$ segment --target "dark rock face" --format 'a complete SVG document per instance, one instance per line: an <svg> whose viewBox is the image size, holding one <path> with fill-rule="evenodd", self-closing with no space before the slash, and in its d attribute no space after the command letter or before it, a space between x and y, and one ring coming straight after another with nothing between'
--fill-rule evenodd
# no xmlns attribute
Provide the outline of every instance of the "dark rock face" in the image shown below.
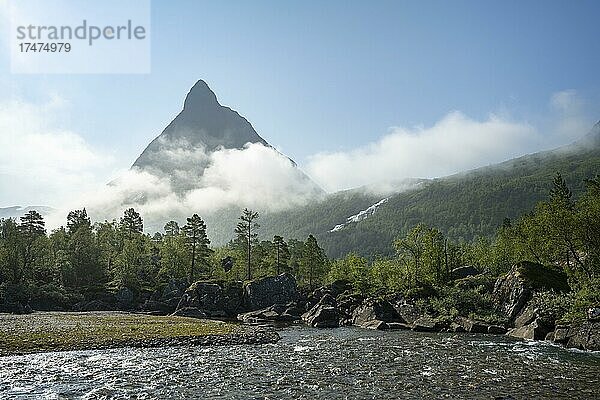
<svg viewBox="0 0 600 400"><path fill-rule="evenodd" d="M544 340L548 334L552 331L552 327L544 322L541 318L536 318L533 322L518 328L514 328L508 331L507 335L517 338L533 340Z"/></svg>
<svg viewBox="0 0 600 400"><path fill-rule="evenodd" d="M276 304L272 306L261 310L238 314L237 319L243 322L250 322L254 323L261 322L289 322L296 321L301 319L299 315L292 314L299 309L293 304L284 305L282 304Z"/></svg>
<svg viewBox="0 0 600 400"><path fill-rule="evenodd" d="M209 315L196 307L186 307L178 309L171 315L178 316L188 317L195 318L203 319L209 317Z"/></svg>
<svg viewBox="0 0 600 400"><path fill-rule="evenodd" d="M443 324L442 324L431 317L426 315L421 317L414 322L412 329L418 332L439 332L444 328Z"/></svg>
<svg viewBox="0 0 600 400"><path fill-rule="evenodd" d="M574 326L562 325L557 325L552 338L554 342L562 344L572 348L577 348L583 350L600 351L600 322L591 320L588 320L579 325Z"/></svg>
<svg viewBox="0 0 600 400"><path fill-rule="evenodd" d="M265 308L275 304L286 304L296 300L298 296L296 280L291 274L285 273L278 276L262 278L249 282L244 286L243 297L243 303L246 309L251 310L257 310Z"/></svg>
<svg viewBox="0 0 600 400"><path fill-rule="evenodd" d="M181 194L197 187L199 178L210 164L210 154L221 149L242 149L249 143L271 147L255 130L248 120L230 108L219 104L216 95L203 80L198 80L187 95L182 110L160 135L151 142L132 165L132 169L139 169L170 180L172 188L176 193ZM298 181L305 183L307 188L317 195L325 193L306 175L297 168ZM297 166L292 160L288 159L291 166Z"/></svg>
<svg viewBox="0 0 600 400"><path fill-rule="evenodd" d="M467 318L457 318L457 323L462 326L465 332L474 333L488 333L490 325L484 322L471 319Z"/></svg>
<svg viewBox="0 0 600 400"><path fill-rule="evenodd" d="M372 328L376 325L376 321L387 323L388 322L396 322L401 323L405 322L391 304L385 300L367 300L355 309L353 315L353 321L354 325L368 328ZM379 327L376 329L384 329Z"/></svg>
<svg viewBox="0 0 600 400"><path fill-rule="evenodd" d="M493 294L493 300L496 310L506 315L511 322L521 313L529 301L532 297L535 290L550 290L563 291L568 290L568 285L564 273L553 270L540 264L528 262L521 262L512 267L508 274L499 278L495 284Z"/></svg>
<svg viewBox="0 0 600 400"><path fill-rule="evenodd" d="M156 139L151 142L134 163L133 166L138 168L163 169L160 163L161 154L169 149L169 145L175 145L182 144L192 148L201 147L207 152L211 152L220 147L231 149L242 149L246 143L260 143L268 147L267 142L259 136L250 123L235 111L218 103L216 95L203 80L199 80L192 88L185 99L183 110L177 116Z"/></svg>
<svg viewBox="0 0 600 400"><path fill-rule="evenodd" d="M216 317L235 316L241 308L242 302L242 286L241 282L224 282L198 281L191 285L186 291L182 298L178 308L192 307L200 310L208 316Z"/></svg>
<svg viewBox="0 0 600 400"><path fill-rule="evenodd" d="M466 278L471 276L475 276L479 274L479 271L475 268L471 266L463 266L453 269L451 272L451 276L454 280Z"/></svg>
<svg viewBox="0 0 600 400"><path fill-rule="evenodd" d="M340 326L340 314L335 300L331 295L327 294L322 297L320 301L308 311L302 315L302 319L310 326L318 328L334 328Z"/></svg>

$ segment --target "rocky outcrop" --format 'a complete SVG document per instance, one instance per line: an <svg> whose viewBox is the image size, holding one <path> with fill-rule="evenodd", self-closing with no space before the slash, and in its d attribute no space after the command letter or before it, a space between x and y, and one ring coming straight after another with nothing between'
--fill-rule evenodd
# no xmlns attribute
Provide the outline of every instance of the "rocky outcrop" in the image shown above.
<svg viewBox="0 0 600 400"><path fill-rule="evenodd" d="M353 324L361 327L373 329L389 329L387 323L397 322L398 323L403 323L405 322L400 315L388 301L380 299L375 300L369 299L355 309L353 313Z"/></svg>
<svg viewBox="0 0 600 400"><path fill-rule="evenodd" d="M507 335L512 337L531 340L544 340L548 334L554 329L541 318L536 318L535 320L526 325L516 328L511 329L507 333Z"/></svg>
<svg viewBox="0 0 600 400"><path fill-rule="evenodd" d="M475 268L471 266L461 266L463 267L459 267L452 269L451 274L452 279L454 280L463 279L469 277L478 275L480 272Z"/></svg>
<svg viewBox="0 0 600 400"><path fill-rule="evenodd" d="M327 294L331 296L336 299L343 294L352 292L353 288L351 283L346 280L337 280L330 284L321 287L313 291L308 297L306 303L306 309L309 310L320 301L323 296Z"/></svg>
<svg viewBox="0 0 600 400"><path fill-rule="evenodd" d="M504 314L510 322L514 321L516 317L520 315L533 295L534 291L539 290L547 290L564 291L569 289L564 273L542 265L530 262L520 262L511 268L509 273L501 277L496 281L492 295L493 300L496 310Z"/></svg>
<svg viewBox="0 0 600 400"><path fill-rule="evenodd" d="M270 307L260 310L239 314L237 319L243 322L249 323L272 322L290 322L300 320L300 315L296 313L299 309L294 303L285 305L281 304L276 304Z"/></svg>
<svg viewBox="0 0 600 400"><path fill-rule="evenodd" d="M340 326L340 313L337 307L337 302L330 294L326 294L321 298L319 302L308 311L302 315L302 320L310 326L318 328L334 328Z"/></svg>
<svg viewBox="0 0 600 400"><path fill-rule="evenodd" d="M210 317L208 316L210 315L196 307L183 307L185 308L180 308L175 311L172 315L174 316L178 316L203 319Z"/></svg>
<svg viewBox="0 0 600 400"><path fill-rule="evenodd" d="M198 281L191 285L185 292L177 309L184 308L195 308L201 311L209 317L217 317L236 316L240 309L242 304L242 286L241 282Z"/></svg>
<svg viewBox="0 0 600 400"><path fill-rule="evenodd" d="M548 335L547 339L571 348L575 348L583 350L600 351L600 321L588 320L580 324L572 326L568 325L557 325L554 331Z"/></svg>
<svg viewBox="0 0 600 400"><path fill-rule="evenodd" d="M445 325L432 317L427 315L426 315L419 318L413 323L412 328L414 331L421 332L439 332L445 328Z"/></svg>
<svg viewBox="0 0 600 400"><path fill-rule="evenodd" d="M277 276L262 278L249 282L244 286L243 293L243 304L245 309L253 311L262 309L270 306L274 304L286 304L296 300L298 296L296 280L291 274L285 273Z"/></svg>

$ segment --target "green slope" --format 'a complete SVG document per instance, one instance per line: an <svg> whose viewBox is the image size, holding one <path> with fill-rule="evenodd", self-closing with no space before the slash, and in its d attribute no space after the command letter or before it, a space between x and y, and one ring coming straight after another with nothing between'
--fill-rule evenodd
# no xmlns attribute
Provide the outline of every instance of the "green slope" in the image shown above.
<svg viewBox="0 0 600 400"><path fill-rule="evenodd" d="M435 180L421 188L394 196L370 218L348 226L338 232L319 234L321 242L331 256L339 256L351 251L357 251L365 256L388 255L392 253L391 243L395 237L402 235L420 222L437 227L451 238L468 240L478 236L491 236L507 217L513 219L532 209L537 202L546 198L550 189L552 178L556 172L561 172L576 196L584 190L583 180L600 173L600 148L592 148L584 151L566 151L562 150L535 154L518 158L498 165L442 179Z"/></svg>

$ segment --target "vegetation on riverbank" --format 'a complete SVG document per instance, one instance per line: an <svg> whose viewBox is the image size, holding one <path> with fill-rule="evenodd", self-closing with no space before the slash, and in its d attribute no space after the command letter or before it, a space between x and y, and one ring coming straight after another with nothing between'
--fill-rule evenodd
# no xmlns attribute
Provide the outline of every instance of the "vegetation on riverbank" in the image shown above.
<svg viewBox="0 0 600 400"><path fill-rule="evenodd" d="M294 274L300 285L308 290L339 279L349 280L357 292L370 296L400 294L415 301L424 311L441 317L463 315L499 323L502 317L492 309L490 296L493 282L517 263L523 261L534 262L538 267L524 272L550 290L543 297L547 303L556 305L557 320L573 321L584 319L587 308L600 305L600 177L585 180L586 192L575 199L564 179L558 173L553 180L548 199L537 204L534 210L516 220L506 219L493 238L478 238L470 242L450 240L445 233L434 227L418 224L407 234L393 241L396 256L371 261L355 254L329 261L312 234L306 241L286 240L278 236L272 241L259 241L256 234L259 229L257 214L249 223L252 229L236 229L237 237L224 247L210 248L204 222L195 214L183 228L175 221L167 222L164 233L144 234L142 217L130 208L120 220L92 224L84 210L76 210L68 214L67 225L47 234L40 214L31 211L18 222L11 220L0 220L0 307L10 303L29 304L35 309L69 309L75 302L95 300L125 287L141 300L142 294L164 289L171 282L182 282L186 285L197 279L212 279L222 281L240 281L251 275L254 279L286 271ZM452 271L467 265L483 276L463 279ZM552 285L558 275L566 278Z"/></svg>
<svg viewBox="0 0 600 400"><path fill-rule="evenodd" d="M236 324L182 317L164 317L110 312L80 313L42 313L29 314L27 315L0 314L0 355L7 355L54 351L99 349L129 346L138 347L165 345L180 341L184 343L197 343L199 339L205 339L206 344L216 343L223 338L232 338L245 332L244 328Z"/></svg>

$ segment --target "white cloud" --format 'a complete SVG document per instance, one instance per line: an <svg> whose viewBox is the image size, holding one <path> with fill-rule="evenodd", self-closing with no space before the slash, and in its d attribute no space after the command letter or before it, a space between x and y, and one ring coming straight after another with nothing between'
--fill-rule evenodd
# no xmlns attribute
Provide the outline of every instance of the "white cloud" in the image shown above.
<svg viewBox="0 0 600 400"><path fill-rule="evenodd" d="M325 190L334 191L361 186L388 188L400 185L408 178L429 178L446 176L454 173L500 162L514 157L571 143L586 134L593 123L584 113L585 104L576 91L570 89L554 93L549 102L551 112L536 126L524 121L516 121L505 115L491 114L486 120L475 120L458 111L451 112L430 127L393 127L387 135L376 141L349 151L318 153L308 159L307 171Z"/></svg>
<svg viewBox="0 0 600 400"><path fill-rule="evenodd" d="M172 145L165 146L166 150L160 157L161 166L169 166L169 175L155 169L143 169L136 168L123 172L120 177L107 186L96 188L69 202L48 218L49 226L54 227L64 223L64 219L69 210L85 207L93 220L109 220L119 217L126 208L133 207L143 216L147 227L158 229L171 219L182 221L193 212L204 215L232 207L242 208L247 207L263 211L279 211L308 202L320 194L312 182L284 156L272 148L257 144L248 144L242 149L224 149L207 154L200 148L179 142L182 151L176 151ZM186 190L181 190L182 181L189 185ZM203 171L202 175L197 174L199 170Z"/></svg>
<svg viewBox="0 0 600 400"><path fill-rule="evenodd" d="M66 103L56 96L44 104L34 104L21 101L7 101L0 104L0 191L2 195L1 202L6 205L39 203L48 204L57 204L87 188L95 187L101 179L106 179L112 158L93 149L80 135L67 129L61 128L59 118L65 115L67 107Z"/></svg>
<svg viewBox="0 0 600 400"><path fill-rule="evenodd" d="M581 99L576 91L572 89L555 92L550 99L550 105L553 115L552 122L553 131L556 138L562 141L567 140L576 140L591 128L591 122L584 116L584 101Z"/></svg>
<svg viewBox="0 0 600 400"><path fill-rule="evenodd" d="M309 159L308 170L312 177L328 191L333 191L366 185L383 184L408 178L425 178L438 177L488 164L494 163L535 150L541 138L535 129L527 123L515 122L493 115L483 121L476 121L457 111L448 114L433 126L409 128L397 127L376 142L347 152L320 153Z"/></svg>

